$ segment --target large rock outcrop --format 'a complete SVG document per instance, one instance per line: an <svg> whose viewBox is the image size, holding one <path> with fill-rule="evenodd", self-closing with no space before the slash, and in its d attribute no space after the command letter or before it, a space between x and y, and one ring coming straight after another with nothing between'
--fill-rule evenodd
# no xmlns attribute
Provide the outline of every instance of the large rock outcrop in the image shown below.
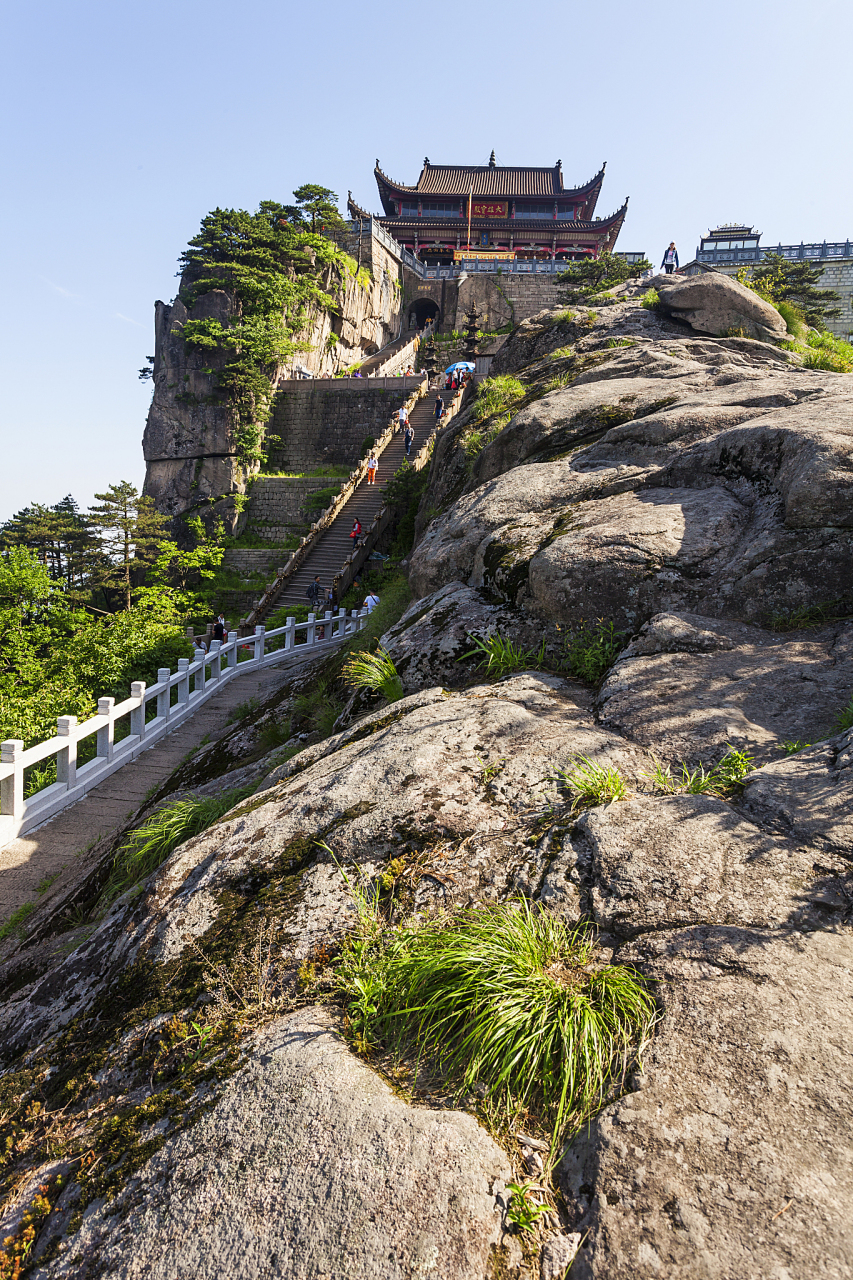
<svg viewBox="0 0 853 1280"><path fill-rule="evenodd" d="M765 624L771 617L850 596L853 541L853 376L802 369L790 354L751 340L690 337L671 321L639 319L637 305L623 302L598 319L567 362L559 348L550 370L577 367L580 353L587 365L566 387L549 390L547 342L558 348L566 330L547 314L523 327L501 355L501 371L528 373L529 400L470 465L459 443L465 422L450 427L457 434L439 445L424 509L444 508L425 531L412 557L411 579L416 596L425 596L451 581L460 581L562 624L603 616L632 630L660 611L686 611Z"/></svg>
<svg viewBox="0 0 853 1280"><path fill-rule="evenodd" d="M783 340L788 336L786 323L776 309L754 292L730 277L719 272L711 272L692 277L661 276L648 283L657 286L661 306L667 315L686 322L698 332L722 337L735 329L745 336L766 341Z"/></svg>
<svg viewBox="0 0 853 1280"><path fill-rule="evenodd" d="M786 1280L814 1274L842 1280L853 1271L853 1096L846 1054L853 971L853 732L843 711L853 696L853 623L841 608L850 584L850 379L808 371L765 343L691 336L677 323L626 301L595 317L541 317L520 327L499 360L526 383L520 409L493 443L471 460L471 415L460 414L438 442L411 573L419 598L382 638L408 694L390 705L351 702L346 727L288 759L262 755L262 732L297 712L297 696L335 678L334 657L173 777L175 795L255 789L89 925L20 952L3 967L0 1035L7 1163L0 1240L34 1223L29 1259L36 1280L234 1275L365 1280L434 1276L443 1280L553 1280L567 1269L586 1280ZM632 964L651 982L660 1016L639 1058L556 1160L554 1212L526 1236L512 1227L508 1191L537 1168L526 1139L428 1071L364 1042L337 967L367 902L377 902L390 931L403 921L519 896L570 925L584 921L596 931L598 963ZM566 624L602 613L625 628L622 651L596 688L567 677ZM546 668L488 682L467 655L472 637L500 634ZM571 769L618 771L622 799L581 798ZM705 776L732 748L745 754L727 782Z"/></svg>
<svg viewBox="0 0 853 1280"><path fill-rule="evenodd" d="M274 969L285 990L298 991L297 970L352 928L357 913L341 869L379 887L390 870L396 899L416 911L481 902L521 891L570 922L585 916L598 924L604 957L632 963L654 979L662 1017L625 1096L609 1103L575 1140L559 1167L565 1212L555 1240L585 1233L576 1270L593 1280L658 1276L806 1274L813 1263L817 1222L826 1275L843 1277L853 1261L847 1207L853 1191L850 1078L843 1061L851 968L849 847L853 846L853 750L850 733L758 771L747 780L742 800L657 794L648 779L651 754L596 724L569 682L532 673L452 693L426 689L275 768L254 798L178 849L135 899L118 905L87 942L5 1003L1 1049L7 1066L21 1065L36 1046L39 1069L60 1088L75 1067L62 1056L91 1041L99 1066L72 1115L99 1119L118 1103L123 1126L97 1131L117 1144L134 1115L161 1116L144 1050L171 1015L188 1018L196 1007L199 957L219 955L227 973L232 947L272 920L287 940ZM328 1016L309 1002L271 1020L243 1046L237 1069L203 1077L205 1105L193 1125L175 1115L144 1130L151 1152L123 1179L106 1169L112 1191L73 1219L88 1183L68 1182L38 1248L61 1244L34 1274L77 1277L241 1273L316 1279L340 1271L357 1278L432 1274L445 1277L532 1276L504 1215L513 1144L504 1152L459 1110L414 1109L353 1057ZM578 815L555 785L555 772L578 754L620 770L630 786L627 800Z"/></svg>

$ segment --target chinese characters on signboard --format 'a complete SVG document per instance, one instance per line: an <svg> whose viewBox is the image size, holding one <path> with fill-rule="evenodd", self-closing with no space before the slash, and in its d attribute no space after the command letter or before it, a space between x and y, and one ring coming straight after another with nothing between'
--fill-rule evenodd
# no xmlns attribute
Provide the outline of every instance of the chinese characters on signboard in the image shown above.
<svg viewBox="0 0 853 1280"><path fill-rule="evenodd" d="M508 214L508 202L482 202L474 201L472 204L472 216L476 218L479 217L486 217L507 218Z"/></svg>

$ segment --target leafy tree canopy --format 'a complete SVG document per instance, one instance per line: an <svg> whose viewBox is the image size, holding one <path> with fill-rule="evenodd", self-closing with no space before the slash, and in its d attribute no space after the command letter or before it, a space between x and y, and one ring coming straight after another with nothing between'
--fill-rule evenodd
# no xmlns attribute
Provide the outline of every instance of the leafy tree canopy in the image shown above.
<svg viewBox="0 0 853 1280"><path fill-rule="evenodd" d="M340 229L345 225L338 209L338 195L328 188L314 184L304 184L294 191L295 205L284 206L293 225L315 233L320 229Z"/></svg>
<svg viewBox="0 0 853 1280"><path fill-rule="evenodd" d="M790 260L777 253L767 253L756 267L742 269L738 274L739 280L773 303L786 302L795 307L809 325L824 330L827 320L841 315L839 294L832 290L816 288L822 276L822 267L805 260Z"/></svg>
<svg viewBox="0 0 853 1280"><path fill-rule="evenodd" d="M570 285L577 292L583 294L592 294L618 285L650 269L652 264L646 260L629 264L625 259L604 251L596 258L589 258L573 263L557 277L558 282Z"/></svg>
<svg viewBox="0 0 853 1280"><path fill-rule="evenodd" d="M181 332L185 343L210 353L217 395L230 402L236 415L235 440L241 461L248 466L263 457L263 423L270 417L271 381L280 362L308 347L298 336L307 324L310 309L336 310L336 301L321 279L323 269L335 265L342 274L356 275L356 263L318 229L331 223L324 211L335 193L314 185L299 188L295 195L305 197L296 207L263 200L255 213L217 208L203 218L200 230L179 260L183 273L181 296L190 311L198 296L222 288L234 295L236 312L227 324L211 318L187 320Z"/></svg>

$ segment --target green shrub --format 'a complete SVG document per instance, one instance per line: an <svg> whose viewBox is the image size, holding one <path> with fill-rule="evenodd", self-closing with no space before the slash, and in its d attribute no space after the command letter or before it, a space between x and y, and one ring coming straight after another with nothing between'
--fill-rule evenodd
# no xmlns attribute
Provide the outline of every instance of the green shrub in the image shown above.
<svg viewBox="0 0 853 1280"><path fill-rule="evenodd" d="M343 667L343 675L346 680L357 687L382 694L390 703L403 697L403 686L393 661L387 651L380 647L375 652L355 654L350 657Z"/></svg>
<svg viewBox="0 0 853 1280"><path fill-rule="evenodd" d="M545 642L544 638L538 652L524 649L510 639L506 639L497 633L483 638L467 633L475 647L461 657L460 661L473 657L479 657L478 667L486 670L487 675L494 679L499 679L516 671L536 669L542 665L545 655Z"/></svg>
<svg viewBox="0 0 853 1280"><path fill-rule="evenodd" d="M362 929L344 945L338 977L357 1042L365 1048L376 1041L433 1069L455 1084L460 1094L483 1089L487 1106L506 1123L533 1110L551 1128L555 1141L571 1119L576 1127L600 1105L613 1081L623 1077L656 1020L655 1004L643 978L627 966L597 965L595 942L588 926L572 928L548 914L535 911L526 899L488 904L394 930L381 930L370 903L362 898Z"/></svg>
<svg viewBox="0 0 853 1280"><path fill-rule="evenodd" d="M599 683L626 643L628 633L616 630L614 622L600 619L590 626L582 622L578 630L570 632L564 641L565 665L571 674L592 683Z"/></svg>
<svg viewBox="0 0 853 1280"><path fill-rule="evenodd" d="M660 297L658 291L654 288L650 288L640 297L640 305L646 309L650 310L654 310L658 308L660 304Z"/></svg>
<svg viewBox="0 0 853 1280"><path fill-rule="evenodd" d="M586 258L571 265L557 277L558 282L571 286L574 292L581 294L599 292L625 282L640 275L651 268L652 264L644 259L636 263L629 264L626 260L604 251L595 258Z"/></svg>
<svg viewBox="0 0 853 1280"><path fill-rule="evenodd" d="M477 388L477 397L474 409L474 417L477 422L509 408L526 394L526 388L517 378L510 376L495 376L484 380Z"/></svg>
<svg viewBox="0 0 853 1280"><path fill-rule="evenodd" d="M304 504L305 509L309 514L318 513L326 509L339 494L341 486L329 486L315 491L308 495Z"/></svg>
<svg viewBox="0 0 853 1280"><path fill-rule="evenodd" d="M605 345L607 349L612 349L622 347L630 347L635 345L635 341L626 337L617 339L615 338L609 338Z"/></svg>
<svg viewBox="0 0 853 1280"><path fill-rule="evenodd" d="M208 828L254 788L227 791L217 797L202 797L172 801L156 811L124 839L117 852L109 876L96 905L95 912L100 913L125 892L154 872L180 844Z"/></svg>

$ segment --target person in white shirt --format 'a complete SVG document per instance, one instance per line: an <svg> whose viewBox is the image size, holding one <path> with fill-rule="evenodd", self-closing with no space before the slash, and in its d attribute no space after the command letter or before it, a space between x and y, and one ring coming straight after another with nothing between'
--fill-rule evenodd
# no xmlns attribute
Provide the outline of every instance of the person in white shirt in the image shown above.
<svg viewBox="0 0 853 1280"><path fill-rule="evenodd" d="M373 609L381 602L378 596L372 589L368 594L364 602L364 607L368 609L368 614L372 613Z"/></svg>
<svg viewBox="0 0 853 1280"><path fill-rule="evenodd" d="M408 425L408 412L406 407L404 404L400 409L398 415L400 427L403 428Z"/></svg>

